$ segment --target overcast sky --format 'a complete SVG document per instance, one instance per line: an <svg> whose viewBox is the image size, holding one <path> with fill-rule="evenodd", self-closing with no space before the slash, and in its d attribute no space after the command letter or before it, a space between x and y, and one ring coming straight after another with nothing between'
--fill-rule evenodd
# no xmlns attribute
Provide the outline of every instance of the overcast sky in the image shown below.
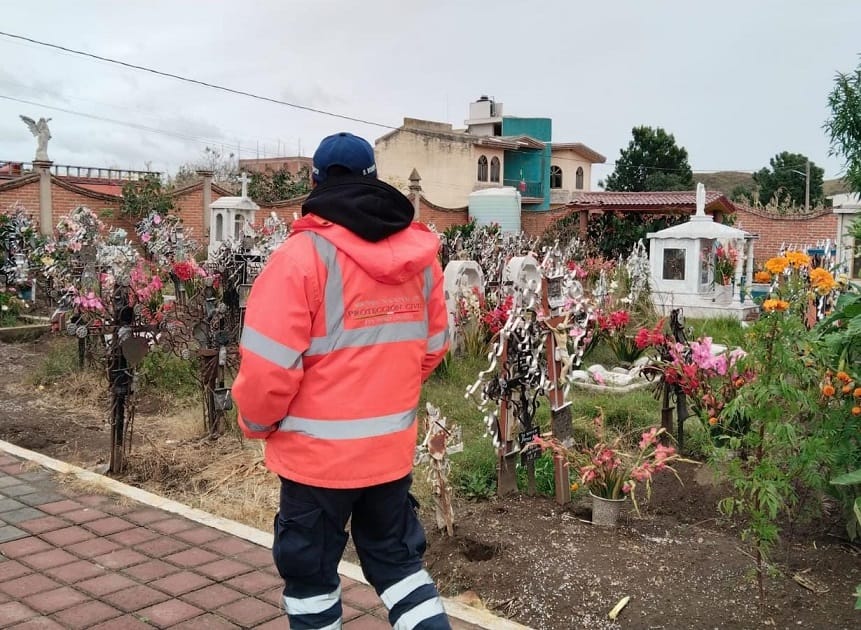
<svg viewBox="0 0 861 630"><path fill-rule="evenodd" d="M503 102L506 115L552 117L554 141L581 141L608 157L607 166L594 169L594 180L607 175L635 125L663 126L687 149L693 170L755 170L781 150L805 153L833 178L841 172L842 160L828 156L828 141L821 127L828 114L826 100L837 71L849 72L858 64L861 44L855 34L861 23L859 0L727 0L720 2L617 0L611 2L495 0L326 0L170 1L0 2L0 30L234 88L393 126L407 116L464 124L469 102L486 93ZM0 98L0 160L32 160L36 142L17 115L52 118L49 154L54 163L175 171L178 165L198 159L207 144L252 157L312 153L322 136L345 129L373 140L388 130L212 90L0 36L0 95L38 104L25 104ZM80 114L147 127L144 131Z"/></svg>

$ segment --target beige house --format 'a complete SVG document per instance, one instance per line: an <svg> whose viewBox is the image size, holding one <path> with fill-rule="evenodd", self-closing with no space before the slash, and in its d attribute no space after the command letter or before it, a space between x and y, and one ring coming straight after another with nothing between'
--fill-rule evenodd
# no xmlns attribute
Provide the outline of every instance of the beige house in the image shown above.
<svg viewBox="0 0 861 630"><path fill-rule="evenodd" d="M421 178L421 185L425 197L444 207L461 207L467 205L467 197L472 191L503 186L502 176L506 149L514 149L530 144L530 139L516 140L490 136L480 136L454 130L451 124L408 118L404 118L403 126L375 140L375 152L378 172L381 179L403 190L407 189L411 172L416 168Z"/></svg>
<svg viewBox="0 0 861 630"><path fill-rule="evenodd" d="M470 117L464 130L455 130L451 124L404 117L403 125L375 140L375 151L379 177L404 191L408 190L410 173L418 171L424 196L437 205L454 208L467 206L469 194L478 190L508 186L520 188L523 204L538 210L548 208L550 204L564 204L569 202L573 193L591 191L591 168L593 164L606 162L604 157L581 143L552 143L537 139L528 126L532 120L538 121L536 128L546 121L546 139L550 138L550 119L522 119L517 132L525 131L530 135L501 135L506 121L513 119L502 117L502 104L483 97L470 105Z"/></svg>
<svg viewBox="0 0 861 630"><path fill-rule="evenodd" d="M591 169L593 164L600 164L606 162L606 158L582 143L551 143L550 187L551 204L566 204L572 201L572 194L591 191Z"/></svg>

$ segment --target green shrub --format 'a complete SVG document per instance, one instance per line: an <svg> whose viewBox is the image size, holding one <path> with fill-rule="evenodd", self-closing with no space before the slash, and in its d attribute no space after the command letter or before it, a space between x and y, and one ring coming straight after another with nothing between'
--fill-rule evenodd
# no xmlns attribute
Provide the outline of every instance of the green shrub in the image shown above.
<svg viewBox="0 0 861 630"><path fill-rule="evenodd" d="M181 399L187 399L200 395L201 389L197 374L198 366L197 362L192 360L184 360L170 353L158 348L153 348L144 359L138 369L138 374L142 389L162 397L173 397Z"/></svg>

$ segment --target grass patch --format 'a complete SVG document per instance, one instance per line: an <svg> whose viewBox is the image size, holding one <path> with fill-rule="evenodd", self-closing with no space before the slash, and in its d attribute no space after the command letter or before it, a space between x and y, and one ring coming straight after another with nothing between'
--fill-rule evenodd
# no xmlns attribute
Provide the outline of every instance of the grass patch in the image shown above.
<svg viewBox="0 0 861 630"><path fill-rule="evenodd" d="M52 385L60 380L78 372L77 340L69 337L62 337L49 340L47 351L44 355L42 363L29 375L30 384L48 386Z"/></svg>
<svg viewBox="0 0 861 630"><path fill-rule="evenodd" d="M709 336L714 343L725 345L730 348L739 347L744 347L745 330L738 319L731 317L723 317L719 318L699 319L688 318L685 323L690 329L688 340L692 341L700 337Z"/></svg>

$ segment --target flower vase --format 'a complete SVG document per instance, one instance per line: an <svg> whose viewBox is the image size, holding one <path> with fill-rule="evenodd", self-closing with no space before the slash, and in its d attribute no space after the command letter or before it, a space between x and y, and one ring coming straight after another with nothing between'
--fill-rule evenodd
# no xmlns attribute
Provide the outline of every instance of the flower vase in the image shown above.
<svg viewBox="0 0 861 630"><path fill-rule="evenodd" d="M620 514L627 497L619 499L609 499L598 496L590 492L592 499L592 522L595 526L612 528L616 526Z"/></svg>

